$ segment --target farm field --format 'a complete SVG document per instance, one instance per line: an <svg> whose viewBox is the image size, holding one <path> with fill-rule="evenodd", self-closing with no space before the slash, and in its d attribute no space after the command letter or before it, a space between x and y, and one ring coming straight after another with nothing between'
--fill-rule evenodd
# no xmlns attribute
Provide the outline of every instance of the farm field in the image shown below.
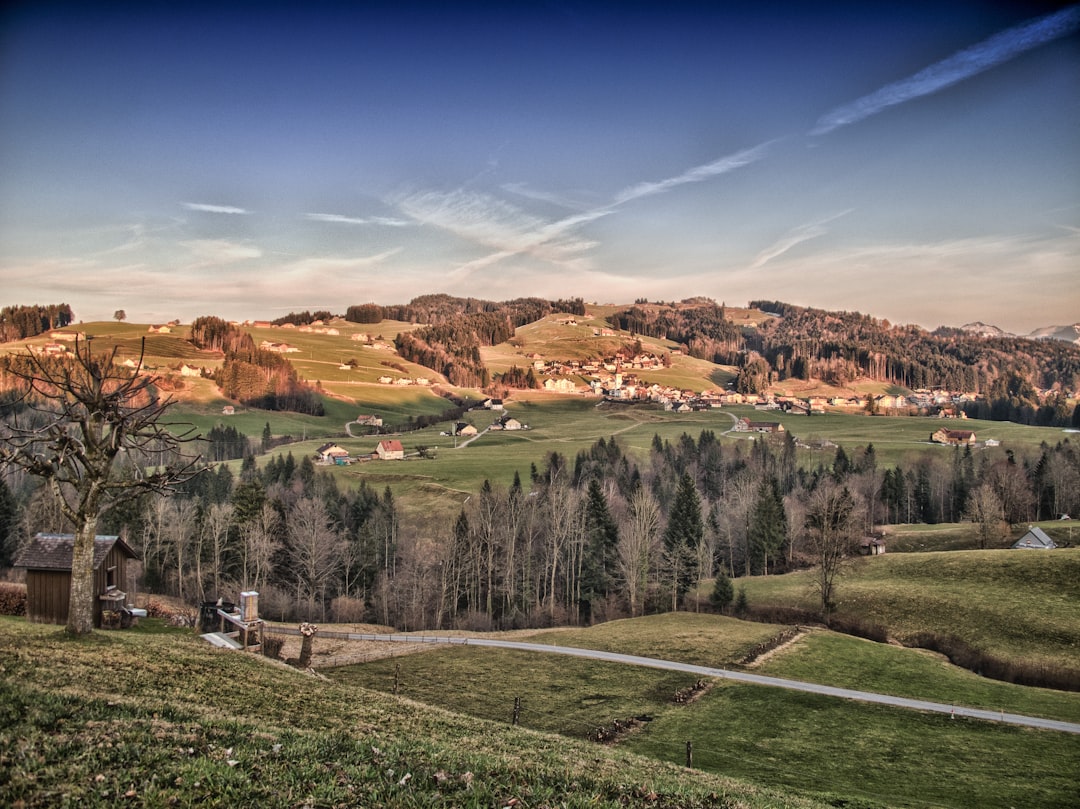
<svg viewBox="0 0 1080 809"><path fill-rule="evenodd" d="M1080 740L1062 734L1036 735L988 723L964 721L720 681L690 704L673 703L673 691L692 685L690 676L515 651L456 647L328 671L332 678L385 691L397 687L402 695L474 715L507 722L517 696L523 725L580 738L617 719L648 717L638 728L620 737L617 746L674 763L684 762L686 741L693 741L695 767L818 793L826 800L856 801L858 805L1026 806L1071 805L1071 774L1080 763ZM760 673L1006 711L1068 719L1080 718L1080 695L992 682L950 665L934 655L816 630L765 660L755 671ZM731 664L753 641L781 631L782 627L746 623L723 617L680 613L602 624L589 629L540 632L527 640L595 648L717 666ZM1061 757L1050 763L1029 748L1050 744Z"/></svg>

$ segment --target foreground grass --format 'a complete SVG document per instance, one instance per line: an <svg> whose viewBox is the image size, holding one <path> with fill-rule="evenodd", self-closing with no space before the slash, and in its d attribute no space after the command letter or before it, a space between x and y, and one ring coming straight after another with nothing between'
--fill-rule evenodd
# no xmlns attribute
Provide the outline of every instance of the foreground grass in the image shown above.
<svg viewBox="0 0 1080 809"><path fill-rule="evenodd" d="M714 772L820 792L823 799L841 806L862 806L880 802L890 806L1011 807L1080 806L1075 777L1080 770L1080 739L1071 735L1042 733L993 724L920 713L767 688L720 683L689 709L670 709L625 741L625 748L671 762L684 761L686 741L693 741L694 766Z"/></svg>
<svg viewBox="0 0 1080 809"><path fill-rule="evenodd" d="M889 554L862 560L848 569L838 582L838 614L885 626L893 637L903 641L924 630L958 637L974 647L997 656L1076 669L1080 660L1080 548L1046 552L1001 550L942 553ZM808 571L784 575L740 579L737 585L744 587L751 606L775 604L816 608Z"/></svg>
<svg viewBox="0 0 1080 809"><path fill-rule="evenodd" d="M0 617L0 805L30 807L85 806L323 806L478 807L506 806L515 798L522 806L811 807L822 805L811 800L649 760L615 750L461 716L342 684L316 679L254 657L212 649L191 634L132 632L99 633L88 639L70 640L56 627L31 625L20 619Z"/></svg>

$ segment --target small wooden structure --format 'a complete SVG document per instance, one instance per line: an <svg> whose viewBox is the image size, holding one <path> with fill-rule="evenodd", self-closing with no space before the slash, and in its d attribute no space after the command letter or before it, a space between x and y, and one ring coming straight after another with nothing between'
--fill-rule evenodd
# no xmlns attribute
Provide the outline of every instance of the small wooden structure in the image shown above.
<svg viewBox="0 0 1080 809"><path fill-rule="evenodd" d="M886 544L883 536L873 535L869 535L862 538L859 545L860 554L865 556L880 555L886 553Z"/></svg>
<svg viewBox="0 0 1080 809"><path fill-rule="evenodd" d="M67 622L70 601L71 571L74 541L74 534L37 533L14 562L14 566L26 568L27 602L27 617L31 622L63 624ZM94 612L94 626L124 626L131 618L126 594L121 588L127 586L127 560L139 557L119 536L96 536L93 561L94 579L94 590L97 595Z"/></svg>
<svg viewBox="0 0 1080 809"><path fill-rule="evenodd" d="M1029 549L1046 550L1053 549L1057 547L1056 543L1038 526L1029 526L1029 530L1011 546L1014 549Z"/></svg>
<svg viewBox="0 0 1080 809"><path fill-rule="evenodd" d="M204 639L216 646L254 652L261 651L264 637L264 623L258 614L258 591L245 591L240 594L240 606L238 610L230 610L226 608L218 608L217 613L219 621L219 631L202 634Z"/></svg>

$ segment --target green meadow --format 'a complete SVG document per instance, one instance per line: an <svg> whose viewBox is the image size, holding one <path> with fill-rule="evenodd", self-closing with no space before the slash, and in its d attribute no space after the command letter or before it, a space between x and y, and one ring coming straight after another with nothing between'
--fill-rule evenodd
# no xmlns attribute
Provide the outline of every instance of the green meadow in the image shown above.
<svg viewBox="0 0 1080 809"><path fill-rule="evenodd" d="M1064 667L1075 671L1080 663L1080 547L1046 552L1001 550L890 554L859 559L837 580L838 615L885 627L891 636L903 641L923 631L958 637L976 648L1000 657ZM803 571L777 576L739 578L736 585L745 589L750 606L783 605L817 609L809 572Z"/></svg>
<svg viewBox="0 0 1080 809"><path fill-rule="evenodd" d="M693 684L693 676L565 657L467 646L451 647L326 671L333 681L389 692L478 717L509 723L517 698L521 725L581 739L616 720L642 719L615 742L616 747L675 764L685 763L687 741L692 743L694 768L813 794L837 806L881 806L1031 807L1076 805L1075 774L1080 766L1080 737L915 712L719 680L688 705L673 702L674 693ZM815 629L763 661L757 673L973 707L1076 721L1080 718L1080 695L992 682L950 665L938 656ZM784 629L717 616L679 613L602 624L588 629L547 631L525 638L531 642L574 645L719 667L734 667L748 648Z"/></svg>

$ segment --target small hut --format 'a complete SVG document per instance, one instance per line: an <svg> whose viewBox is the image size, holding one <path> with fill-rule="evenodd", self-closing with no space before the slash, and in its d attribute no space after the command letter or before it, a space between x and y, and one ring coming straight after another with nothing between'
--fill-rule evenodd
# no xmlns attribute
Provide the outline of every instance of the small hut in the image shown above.
<svg viewBox="0 0 1080 809"><path fill-rule="evenodd" d="M1057 547L1056 543L1038 526L1029 526L1029 530L1012 545L1012 549L1031 549L1046 550L1053 549Z"/></svg>
<svg viewBox="0 0 1080 809"><path fill-rule="evenodd" d="M31 622L63 624L67 622L69 609L74 535L37 533L12 566L26 568L27 602L27 617ZM95 601L94 626L102 626L104 614L106 622L119 621L126 607L126 594L121 588L127 586L127 560L138 558L135 552L118 536L96 536L93 561Z"/></svg>

